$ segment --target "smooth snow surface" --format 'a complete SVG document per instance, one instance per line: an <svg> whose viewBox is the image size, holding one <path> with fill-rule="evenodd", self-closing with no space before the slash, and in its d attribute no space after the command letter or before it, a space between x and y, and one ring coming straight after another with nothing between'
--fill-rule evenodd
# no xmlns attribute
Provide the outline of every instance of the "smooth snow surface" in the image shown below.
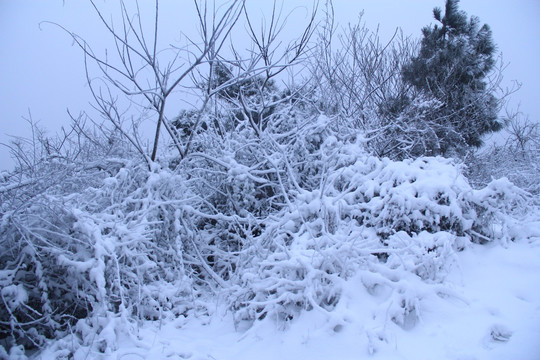
<svg viewBox="0 0 540 360"><path fill-rule="evenodd" d="M423 290L420 281L416 290L412 278L408 284L409 291L415 291L420 303L415 308L421 312L397 321L390 318L393 299L383 285L369 291L370 278L374 273L360 272L343 284L342 297L335 310L329 313L315 310L305 312L280 329L272 319L267 318L243 329L234 327L233 316L217 306L215 313L207 317L142 323L138 330L138 338L120 337L116 351L105 354L95 354L82 347L75 354L75 359L162 359L229 360L255 359L260 360L315 359L394 359L511 360L540 360L540 239L509 243L505 248L499 244L471 245L457 255L453 266L437 296ZM54 358L59 353L49 350L39 356L43 359Z"/></svg>

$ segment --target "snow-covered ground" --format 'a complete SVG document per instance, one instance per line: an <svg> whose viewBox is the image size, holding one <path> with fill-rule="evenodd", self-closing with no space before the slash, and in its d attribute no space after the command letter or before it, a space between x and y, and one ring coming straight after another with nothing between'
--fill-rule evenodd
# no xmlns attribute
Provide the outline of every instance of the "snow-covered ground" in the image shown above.
<svg viewBox="0 0 540 360"><path fill-rule="evenodd" d="M336 309L329 313L315 310L304 312L281 329L271 318L258 321L246 329L235 328L232 315L217 305L214 313L204 317L144 323L135 332L137 337L120 336L115 351L104 354L93 353L84 347L78 349L74 358L89 359L190 359L194 360L289 359L448 359L461 360L502 359L540 360L540 238L532 237L502 246L501 244L471 245L457 255L439 296L423 295L421 285L417 290L420 299L418 321L405 321L400 326L386 315L393 301L384 288L368 292L365 287L368 272L360 273L343 283L341 299ZM44 360L59 355L54 346L38 356ZM540 223L533 223L523 232L540 232Z"/></svg>

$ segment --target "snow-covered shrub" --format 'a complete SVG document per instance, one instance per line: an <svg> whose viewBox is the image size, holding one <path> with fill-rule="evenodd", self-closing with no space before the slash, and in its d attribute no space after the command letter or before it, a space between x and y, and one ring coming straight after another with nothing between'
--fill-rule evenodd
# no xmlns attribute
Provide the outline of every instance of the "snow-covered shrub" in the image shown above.
<svg viewBox="0 0 540 360"><path fill-rule="evenodd" d="M464 237L459 237L444 231L433 233L423 231L412 236L402 231L393 235L387 240L388 250L388 257L386 261L388 266L393 269L402 269L402 270L416 275L426 282L440 283L444 280L450 269L454 259L456 251L463 248L468 240Z"/></svg>
<svg viewBox="0 0 540 360"><path fill-rule="evenodd" d="M504 179L494 181L483 189L477 190L473 189L459 167L451 159L425 157L414 160L395 161L366 157L347 168L332 172L334 177L328 181L334 184L334 191L342 200L342 213L355 220L360 225L374 229L383 242L391 236L401 231L413 236L425 231L433 234L443 231L458 237L471 236L476 240L478 234L491 237L490 222L494 217L510 212L515 208L521 209L526 203L526 193Z"/></svg>
<svg viewBox="0 0 540 360"><path fill-rule="evenodd" d="M511 229L516 223L516 217L523 215L528 209L531 198L530 194L513 184L506 178L503 178L491 181L488 185L481 189L475 190L470 200L474 205L476 213L476 220L470 232L472 238L476 241L481 243L490 241L494 239L499 239L503 241L514 240Z"/></svg>
<svg viewBox="0 0 540 360"><path fill-rule="evenodd" d="M522 151L508 144L501 146L497 145L483 150L467 159L468 175L471 181L478 187L485 186L494 179L506 178L517 186L535 196L540 194L540 183L538 180L540 177L540 146ZM540 135L537 140L540 144Z"/></svg>
<svg viewBox="0 0 540 360"><path fill-rule="evenodd" d="M134 326L136 320L152 320L189 314L199 308L210 291L224 291L238 321L271 318L287 322L305 308L330 313L340 302L343 281L360 271L376 271L389 281L395 322L407 326L420 311L421 301L408 284L412 280L435 285L442 282L456 252L470 240L482 242L506 236L514 207L523 207L527 195L505 180L495 181L484 189L474 190L453 161L441 158L394 161L366 155L361 137L345 136L335 131L331 118L321 116L291 121L283 134L274 133L271 122L257 140L248 127L217 142L210 134L202 134L198 144L206 151L194 152L181 161L154 163L151 169L129 158L105 158L83 166L75 163L44 165L40 176L4 177L0 186L2 222L0 226L2 307L0 328L6 349L19 345L35 348L50 338L71 332L80 346L106 352L117 345L113 337ZM99 338L95 346L87 342ZM426 287L421 296L430 295Z"/></svg>
<svg viewBox="0 0 540 360"><path fill-rule="evenodd" d="M15 307L8 305L14 295L6 293L0 305L0 332L3 338L10 338L11 345L19 344L29 347L39 346L59 328L71 316L80 318L89 315L86 294L74 291L64 269L57 261L64 252L76 252L84 247L83 242L73 236L71 231L76 220L73 214L65 205L65 198L70 197L72 192L100 182L103 175L89 164L87 172L72 164L53 163L50 167L43 163L39 165L40 172L32 175L24 172L14 172L0 191L0 246L2 253L0 260L0 283L3 289L18 289L17 296L20 300Z"/></svg>
<svg viewBox="0 0 540 360"><path fill-rule="evenodd" d="M22 204L15 201L3 203L1 235L2 255L0 262L2 267L0 279L2 286L1 337L11 337L10 344L2 344L8 347L18 343L28 347L41 346L46 339L66 331L78 320L100 318L109 313L131 316L141 319L154 319L174 314L178 315L190 309L197 294L189 274L195 270L184 264L184 250L192 251L196 244L187 244L180 218L194 215L192 210L181 211L189 194L184 185L184 178L167 171L150 172L143 166L127 164L111 176L92 167L93 181L86 188L79 186L77 191L66 194L51 186L32 197L24 198ZM9 187L1 194L7 198L17 198L11 193L19 188ZM65 175L63 180L68 184L78 180Z"/></svg>
<svg viewBox="0 0 540 360"><path fill-rule="evenodd" d="M520 112L507 112L507 124L503 134L506 139L505 144L494 144L469 155L466 161L468 170L467 174L471 181L478 186L485 186L494 179L506 177L514 184L534 195L540 194L540 151L540 123L532 121L529 117Z"/></svg>
<svg viewBox="0 0 540 360"><path fill-rule="evenodd" d="M301 310L312 309L331 311L340 299L339 284L352 270L355 264L347 260L357 254L343 232L336 233L338 224L334 214L315 199L314 201L298 205L297 211L283 212L277 221L268 223L255 246L250 249L251 255L242 272L238 274L236 284L231 288L229 300L238 320L246 320L251 321L267 317L276 318L278 322L292 320ZM326 211L326 218L319 216Z"/></svg>
<svg viewBox="0 0 540 360"><path fill-rule="evenodd" d="M317 187L290 194L291 203L269 219L254 245L245 250L250 256L243 271L238 274L238 282L230 290L230 301L239 321L260 319L268 316L282 320L293 319L302 308L329 311L339 302L342 281L362 269L369 268L376 264L390 274L390 283L412 276L425 284L438 284L443 282L453 263L455 253L466 247L469 241L482 242L499 238L502 234L493 232L493 221L499 219L504 223L510 221L508 215L513 207L524 207L526 198L523 192L504 180L494 182L484 189L476 190L471 187L459 167L450 159L425 157L414 160L395 161L364 155L359 143L343 142L329 135L321 144L317 156L326 160L317 177ZM409 294L408 283L404 282L397 287L392 286L393 295L404 299L393 298L396 322L402 325L411 321L407 314L417 314L419 298Z"/></svg>
<svg viewBox="0 0 540 360"><path fill-rule="evenodd" d="M0 242L2 253L0 259L1 309L0 330L6 350L42 346L49 338L71 336L58 352L77 353L67 345L105 353L117 347L117 338L133 332L137 321L184 316L205 307L207 293L223 293L238 322L265 318L276 319L281 327L305 309L329 313L339 305L345 280L359 273L367 292L376 294L384 288L386 313L379 316L406 328L414 325L422 310L422 300L442 291L439 287L452 265L455 252L465 247L469 240L480 242L512 238L514 212L526 205L527 194L502 178L479 190L472 189L460 166L448 159L428 157L399 161L371 156L365 152L366 139L351 133L333 118L318 114L303 114L278 107L259 132L239 120L235 131L218 134L211 124L197 136L196 148L183 159L163 157L159 162L141 165L131 153L116 157L101 157L81 163L73 160L42 162L0 178Z"/></svg>
<svg viewBox="0 0 540 360"><path fill-rule="evenodd" d="M414 161L408 160L396 162L385 159L368 158L360 163L355 164L353 173L348 176L342 175L335 180L343 187L350 190L343 195L349 215L361 225L375 228L378 235L384 240L398 231L404 231L410 234L426 231L432 232L447 231L460 236L471 227L474 216L467 204L466 196L472 189L457 167L448 160L440 158L421 158Z"/></svg>

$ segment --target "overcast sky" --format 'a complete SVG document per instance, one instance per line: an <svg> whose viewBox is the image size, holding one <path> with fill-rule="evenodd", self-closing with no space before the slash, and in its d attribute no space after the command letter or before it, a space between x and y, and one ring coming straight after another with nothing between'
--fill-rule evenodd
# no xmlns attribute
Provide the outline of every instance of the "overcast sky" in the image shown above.
<svg viewBox="0 0 540 360"><path fill-rule="evenodd" d="M56 22L79 34L99 48L106 36L89 4L82 0L0 0L0 71L2 81L0 87L0 143L7 143L10 136L28 136L28 127L23 118L29 114L52 134L68 124L67 107L74 113L88 109L89 95L84 74L83 56L67 35L51 25L38 24L43 21ZM462 0L460 7L470 15L476 15L493 29L494 39L508 64L505 74L505 83L509 85L513 79L522 83L522 89L513 96L513 104L521 103L521 110L536 120L540 119L540 70L538 65L540 57L540 0ZM432 23L432 7L444 5L444 0L333 0L337 21L344 25L357 21L359 13L364 10L363 19L370 30L379 25L383 37L389 37L398 26L406 33L420 38L422 27ZM164 0L162 8L167 10L160 16L173 38L181 31L188 32L193 14L191 2L187 0ZM290 24L302 23L312 0L285 0L285 8L296 9L291 15ZM264 13L272 2L268 0L247 0L254 16ZM0 170L10 168L12 164L7 147L0 146ZM102 6L116 8L117 1L111 0ZM140 0L141 4L148 5L148 1ZM104 4L104 0L98 0L97 4Z"/></svg>

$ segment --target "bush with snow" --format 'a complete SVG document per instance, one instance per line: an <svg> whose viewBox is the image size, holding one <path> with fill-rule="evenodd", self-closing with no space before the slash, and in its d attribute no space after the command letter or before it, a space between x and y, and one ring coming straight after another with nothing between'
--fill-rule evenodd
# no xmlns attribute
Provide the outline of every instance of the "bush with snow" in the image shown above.
<svg viewBox="0 0 540 360"><path fill-rule="evenodd" d="M291 320L303 309L316 309L329 312L339 303L342 283L356 273L376 270L382 277L380 281L366 280L366 289L395 283L394 293L399 299L394 318L397 323L408 324L413 320L406 316L418 313L418 300L399 279L416 279L427 284L442 283L455 253L470 241L485 241L511 235L507 228L512 210L524 204L526 195L506 180L499 180L480 190L472 189L458 167L451 160L437 158L397 161L376 158L362 153L362 143L340 140L328 132L306 131L306 137L299 136L284 149L283 145L267 145L278 150L272 155L265 154L259 145L248 153L240 140L233 138L213 155L194 157L175 170L157 167L151 170L125 159L104 171L94 166L62 180L71 186L43 186L40 178L31 178L27 185L13 181L2 184L2 308L2 336L10 338L8 345L41 346L48 339L74 329L83 345L99 334L95 349L103 351L114 346L115 326L128 329L131 321L186 315L204 307L204 295L217 285L224 290L237 321L252 321L269 316L282 322ZM309 125L316 128L327 119L323 117ZM58 168L56 164L44 170L51 172Z"/></svg>
<svg viewBox="0 0 540 360"><path fill-rule="evenodd" d="M396 92L405 91L400 77L402 65L413 49L411 42L392 43L387 54L379 41L353 26L350 35L361 41L328 63L315 61L314 73L333 67L340 71L323 74L323 80L293 81L288 89L279 88L276 76L288 67L289 50L295 53L293 63L302 59L312 30L310 24L299 43L292 43L275 66L267 64L275 50L254 38L261 53L250 60L200 57L218 68L207 75L186 72L186 79L193 75L193 92L201 91L201 109L182 112L173 122L164 117L164 102L175 86L161 96L152 88L135 94L148 100L150 109L160 103L159 120L174 143L147 154L137 133L137 121L131 121L132 129L123 128L123 112L112 94L109 100L93 87L98 109L113 128L88 129L80 117L63 137L48 139L40 132L35 140L12 145L19 164L14 171L0 175L0 357L24 357L24 349L41 348L53 340L57 357L83 358L90 352L108 355L118 347L120 338L134 335L141 321L161 321L173 318L207 315L216 301L224 301L240 328L262 319L273 319L281 329L307 309L330 315L339 308L346 282L354 278L379 302L373 320L411 329L422 315L425 299L455 295L443 286L457 253L471 242L511 241L517 234L518 216L529 207L529 194L503 178L473 188L455 160L419 155L449 153L441 144L451 147L464 145L447 143L453 138L437 113L449 104L421 95L405 105ZM222 66L236 66L240 77L222 78L213 89L213 78ZM360 63L371 64L357 77L358 62L351 55L360 55ZM133 93L106 74L102 74L128 96ZM323 54L334 58L330 48L322 35ZM169 78L171 68L150 73ZM370 339L385 338L385 333L367 333ZM461 140L475 144L477 139Z"/></svg>
<svg viewBox="0 0 540 360"><path fill-rule="evenodd" d="M252 249L252 259L240 275L238 284L231 289L231 301L239 321L259 319L269 316L281 320L291 320L302 309L315 309L331 311L340 299L341 283L357 272L376 267L379 274L392 273L386 281L390 285L413 275L426 284L442 283L452 264L456 252L462 250L470 241L483 242L510 236L507 230L493 231L493 223L500 219L504 225L510 223L512 208L525 206L527 199L526 193L504 180L496 181L483 189L474 191L453 161L441 158L425 158L397 162L363 155L356 144L344 144L329 136L321 148L325 151L335 150L332 159L326 163L327 169L319 179L320 188L299 193L289 207L283 209L274 221L266 223L265 229ZM401 309L409 313L418 299L403 298ZM403 284L397 288L397 294L408 293ZM396 321L403 322L402 317L396 315Z"/></svg>
<svg viewBox="0 0 540 360"><path fill-rule="evenodd" d="M138 321L163 319L207 313L214 293L224 296L239 325L265 318L275 319L281 328L305 309L330 313L339 305L344 282L356 275L360 276L368 293L384 293L391 320L403 327L413 327L422 310L422 300L443 293L442 285L456 253L472 241L512 240L516 212L527 207L528 195L503 178L475 191L452 159L436 158L396 161L366 155L362 139L340 134L328 116L298 118L287 126L300 128L299 132L276 133L271 123L256 141L248 129L230 135L217 146L211 137L199 139L204 152L195 153L180 162L164 159L149 169L130 156L102 159L83 165L73 161L42 163L39 172L13 172L0 183L1 216L0 239L2 251L0 275L1 291L0 332L5 350L43 346L50 339L68 336L62 351L77 352L77 345L105 353L114 350L117 338L134 332Z"/></svg>

